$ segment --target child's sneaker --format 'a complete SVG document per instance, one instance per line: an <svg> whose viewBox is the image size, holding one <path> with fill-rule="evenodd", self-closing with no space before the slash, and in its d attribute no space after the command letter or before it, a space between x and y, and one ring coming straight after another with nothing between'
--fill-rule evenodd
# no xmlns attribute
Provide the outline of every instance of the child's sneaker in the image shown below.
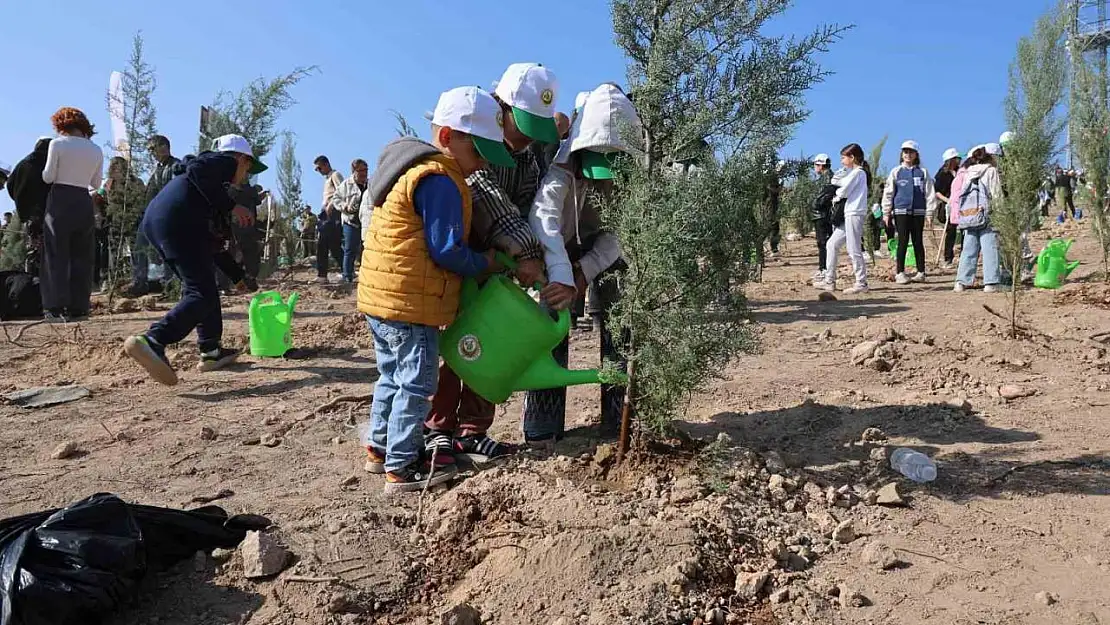
<svg viewBox="0 0 1110 625"><path fill-rule="evenodd" d="M846 289L842 292L847 295L864 294L869 293L869 287L865 284L860 285L856 285L852 287Z"/></svg>
<svg viewBox="0 0 1110 625"><path fill-rule="evenodd" d="M63 324L67 321L64 315L64 309L47 309L44 313L44 321L48 324Z"/></svg>
<svg viewBox="0 0 1110 625"><path fill-rule="evenodd" d="M435 464L437 470L446 467L453 466L457 463L454 454L454 443L451 436L447 433L436 431L430 431L425 436L425 449Z"/></svg>
<svg viewBox="0 0 1110 625"><path fill-rule="evenodd" d="M895 278L895 282L900 285L905 285L910 283L910 278L904 273L898 273Z"/></svg>
<svg viewBox="0 0 1110 625"><path fill-rule="evenodd" d="M143 335L129 337L125 342L123 349L125 354L134 360L141 366L157 381L166 385L172 386L178 384L178 377L165 355L163 346L159 345Z"/></svg>
<svg viewBox="0 0 1110 625"><path fill-rule="evenodd" d="M384 453L376 450L372 446L367 446L366 451L367 459L364 466L364 470L372 474L381 475L386 473L385 466L386 457Z"/></svg>
<svg viewBox="0 0 1110 625"><path fill-rule="evenodd" d="M925 283L927 276L925 272L918 272L910 278L911 281L917 283Z"/></svg>
<svg viewBox="0 0 1110 625"><path fill-rule="evenodd" d="M835 283L832 283L827 281L814 282L813 286L814 288L821 291L826 291L831 292L836 290Z"/></svg>
<svg viewBox="0 0 1110 625"><path fill-rule="evenodd" d="M418 491L448 482L458 474L454 467L436 468L433 475L427 460L421 459L397 471L386 472L386 481L384 487L385 493L397 493Z"/></svg>
<svg viewBox="0 0 1110 625"><path fill-rule="evenodd" d="M994 284L990 285L985 285L983 291L985 293L1007 293L1012 290L1010 285L998 284Z"/></svg>
<svg viewBox="0 0 1110 625"><path fill-rule="evenodd" d="M953 291L957 293L962 293L966 291L967 287L963 284L957 281L954 286Z"/></svg>
<svg viewBox="0 0 1110 625"><path fill-rule="evenodd" d="M198 370L202 372L209 372L221 369L235 362L241 353L240 350L224 348L222 347L218 349L208 352L202 353L201 359L198 365Z"/></svg>
<svg viewBox="0 0 1110 625"><path fill-rule="evenodd" d="M505 457L516 453L516 447L499 442L483 434L474 434L467 436L459 437L455 442L455 451L457 455L462 455L477 464L486 464L496 459Z"/></svg>

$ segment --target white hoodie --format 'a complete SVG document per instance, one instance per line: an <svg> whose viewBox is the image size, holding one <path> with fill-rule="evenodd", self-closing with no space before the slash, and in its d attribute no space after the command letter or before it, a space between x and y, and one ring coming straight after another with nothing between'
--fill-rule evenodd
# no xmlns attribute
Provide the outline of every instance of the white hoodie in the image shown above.
<svg viewBox="0 0 1110 625"><path fill-rule="evenodd" d="M867 197L868 199L867 176L862 167L856 167L851 169L839 171L834 176L831 183L838 186L836 200L846 200L844 213L846 217L857 216L864 216L868 214Z"/></svg>
<svg viewBox="0 0 1110 625"><path fill-rule="evenodd" d="M586 201L587 186L570 167L572 153L585 149L604 153L619 152L632 153L636 150L620 135L624 132L638 133L642 124L629 100L615 85L603 84L589 93L581 112L577 115L567 140L563 142L536 195L529 217L530 226L542 243L549 281L575 286L573 270L565 245L566 241L597 235L594 244L579 261L584 276L589 282L622 257L619 242L615 236L602 230L596 208Z"/></svg>

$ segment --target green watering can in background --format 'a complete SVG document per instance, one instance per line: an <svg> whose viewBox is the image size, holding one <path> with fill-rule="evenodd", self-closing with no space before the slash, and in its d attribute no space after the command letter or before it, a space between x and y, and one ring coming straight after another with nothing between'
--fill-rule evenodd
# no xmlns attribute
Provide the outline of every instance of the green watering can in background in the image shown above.
<svg viewBox="0 0 1110 625"><path fill-rule="evenodd" d="M1039 288L1048 289L1058 289L1070 273L1080 265L1079 261L1068 262L1066 255L1074 241L1070 239L1054 239L1049 242L1037 257L1036 270L1034 285Z"/></svg>
<svg viewBox="0 0 1110 625"><path fill-rule="evenodd" d="M599 370L567 370L554 361L551 352L568 335L571 321L568 310L559 311L557 320L553 320L521 287L505 276L493 275L480 289L473 279L465 280L462 287L459 312L454 322L440 335L440 355L460 379L480 396L495 404L505 402L513 392L600 383ZM514 269L515 263L506 256L498 254L499 263Z"/></svg>
<svg viewBox="0 0 1110 625"><path fill-rule="evenodd" d="M912 267L916 266L916 258L913 245L911 244L907 246L905 262L906 267ZM898 239L889 239L887 244L890 258L895 259L897 258Z"/></svg>
<svg viewBox="0 0 1110 625"><path fill-rule="evenodd" d="M280 292L268 291L254 295L249 305L249 342L251 355L261 357L283 357L292 347L292 322L298 294L294 292L289 297L287 301L283 301Z"/></svg>

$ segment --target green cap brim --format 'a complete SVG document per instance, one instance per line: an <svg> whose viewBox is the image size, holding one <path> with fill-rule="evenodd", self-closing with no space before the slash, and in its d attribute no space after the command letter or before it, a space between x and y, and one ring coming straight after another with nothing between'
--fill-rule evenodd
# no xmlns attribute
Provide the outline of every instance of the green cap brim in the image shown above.
<svg viewBox="0 0 1110 625"><path fill-rule="evenodd" d="M533 140L544 143L553 144L559 143L559 133L554 119L535 115L515 107L511 107L514 120L519 130L526 136Z"/></svg>
<svg viewBox="0 0 1110 625"><path fill-rule="evenodd" d="M248 172L252 175L256 175L261 173L267 170L268 166L256 158L252 158L252 165Z"/></svg>
<svg viewBox="0 0 1110 625"><path fill-rule="evenodd" d="M494 165L511 168L517 165L503 142L495 141L474 135L470 135L478 152L485 160Z"/></svg>
<svg viewBox="0 0 1110 625"><path fill-rule="evenodd" d="M612 155L595 152L594 151L584 150L581 155L582 174L586 178L592 180L609 180L614 179Z"/></svg>

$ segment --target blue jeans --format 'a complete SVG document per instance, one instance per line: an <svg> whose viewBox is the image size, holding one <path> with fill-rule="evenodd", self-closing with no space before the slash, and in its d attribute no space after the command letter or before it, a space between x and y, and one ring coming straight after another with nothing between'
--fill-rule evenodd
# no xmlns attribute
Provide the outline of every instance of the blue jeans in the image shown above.
<svg viewBox="0 0 1110 625"><path fill-rule="evenodd" d="M964 286L971 286L975 280L979 254L982 253L983 261L983 285L998 285L1001 281L1001 270L999 240L998 233L989 226L981 228L963 230L964 235L962 252L957 273L957 281Z"/></svg>
<svg viewBox="0 0 1110 625"><path fill-rule="evenodd" d="M369 428L363 443L380 451L385 449L386 471L395 472L419 460L423 446L423 424L430 412L432 396L437 389L439 364L438 329L434 327L380 319L367 315L367 320L373 336L379 377L375 387Z"/></svg>
<svg viewBox="0 0 1110 625"><path fill-rule="evenodd" d="M344 279L349 282L353 282L355 278L355 264L362 251L361 230L361 226L356 224L343 224L342 229L342 249L343 253L342 264L342 271Z"/></svg>

